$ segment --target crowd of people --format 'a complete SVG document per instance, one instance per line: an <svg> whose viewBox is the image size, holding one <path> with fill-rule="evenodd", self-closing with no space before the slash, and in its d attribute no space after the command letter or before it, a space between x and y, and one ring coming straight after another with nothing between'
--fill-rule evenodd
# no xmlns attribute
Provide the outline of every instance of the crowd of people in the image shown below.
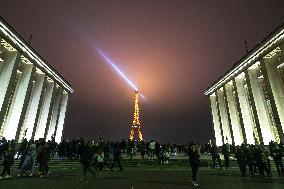
<svg viewBox="0 0 284 189"><path fill-rule="evenodd" d="M271 141L268 146L262 145L255 145L243 143L240 145L234 146L227 144L229 143L224 144L220 149L215 145L210 145L208 152L211 154L212 160L212 168L218 168L222 169L222 165L220 155L223 155L224 159L224 167L227 168L229 167L230 157L234 157L237 161L240 171L241 175L246 177L247 167L251 176L257 176L255 175L271 177L272 176L271 169L271 160L273 160L278 173L278 177L284 177L284 171L282 158L284 155L284 146L282 143L278 144L275 142Z"/></svg>
<svg viewBox="0 0 284 189"><path fill-rule="evenodd" d="M54 140L46 141L42 139L34 141L32 140L28 141L25 139L18 145L14 140L8 141L3 137L0 141L0 158L3 159L3 169L0 175L0 180L5 176L11 178L11 168L15 159L19 159L19 163L17 172L17 176L27 175L32 176L39 172L39 176L42 177L50 173L48 165L50 158L69 159L78 160L82 164L83 174L82 179L86 179L87 172L90 172L95 178L95 172L92 168L94 167L96 171L101 171L105 169L113 170L117 164L120 171L124 170L120 161L121 157L131 159L139 154L141 159L147 158L151 161L157 160L160 164L165 164L169 163L170 157L179 154L183 153L189 157L189 161L192 171L192 180L194 185L197 186L196 179L198 168L200 164L200 154L204 154L211 155L211 160L210 165L213 169L218 168L223 169L221 158L221 154L224 161L224 168L227 169L230 165L230 157L236 158L242 176L246 176L247 166L251 176L259 175L262 176L272 176L271 169L270 156L273 159L279 176L284 176L284 172L282 160L284 149L283 144L278 144L272 141L268 146L260 145L248 145L244 143L239 146L232 146L227 143L220 147L210 143L203 145L196 144L192 142L186 145L177 145L168 143L162 144L156 141L152 140L148 142L143 141L135 142L128 140L123 140L115 142L107 141L101 138L97 141L86 141L81 138L70 140L64 140L58 144ZM37 172L34 168L38 168Z"/></svg>
<svg viewBox="0 0 284 189"><path fill-rule="evenodd" d="M278 176L283 176L284 178L284 171L282 159L284 149L282 144L278 144L272 141L270 141L269 146L257 145L250 145L242 144L241 146L237 146L235 150L235 154L240 170L242 176L246 176L246 168L248 165L249 171L251 176L255 176L257 174L261 176L266 176L270 177L272 176L271 169L271 162L270 157L272 157L278 173Z"/></svg>
<svg viewBox="0 0 284 189"><path fill-rule="evenodd" d="M35 175L35 168L36 164L38 164L40 176L41 177L50 173L49 170L48 163L50 158L54 152L54 143L49 141L49 142L42 140L33 141L33 140L28 141L24 139L16 151L16 144L15 140L7 141L4 137L0 142L0 158L3 159L3 169L0 175L1 180L6 173L6 178L11 178L11 167L14 163L15 158L20 160L18 167L17 175L20 176L25 174L31 176Z"/></svg>
<svg viewBox="0 0 284 189"><path fill-rule="evenodd" d="M131 159L139 153L142 159L144 159L146 155L150 159L160 159L167 164L170 154L175 154L184 150L184 145L172 145L168 143L162 145L159 143L152 140L146 143L145 141L134 142L130 140L125 140L123 139L119 142L117 142L123 155L130 159ZM84 140L80 138L76 139L69 141L65 140L60 143L57 147L58 151L58 155L62 160L62 158L77 159L79 158L85 144ZM93 145L96 150L94 151L102 150L107 159L109 158L109 154L112 154L116 142L105 141L101 138L97 141L88 142Z"/></svg>
<svg viewBox="0 0 284 189"><path fill-rule="evenodd" d="M20 144L16 144L15 140L11 140L7 141L4 137L0 140L0 159L3 159L3 169L0 175L0 179L5 178L11 178L11 166L13 166L15 159L19 159L19 163L17 172L17 176L27 175L32 177L36 173L35 169L37 166L40 177L42 177L50 173L48 165L50 158L69 159L78 160L82 164L83 170L83 179L87 178L85 173L90 172L95 176L95 172L91 168L93 167L100 172L103 168L107 168L113 170L117 164L119 170L124 170L120 162L121 157L131 159L139 153L142 159L144 159L146 155L151 160L157 159L162 163L169 163L170 154L176 154L178 150L181 150L181 146L167 144L161 145L157 142L151 141L147 143L143 141L137 142L122 139L120 142L114 142L106 141L101 138L97 141L86 141L81 138L74 139L70 141L64 140L58 144L54 140L46 141L42 139L34 141L33 140L27 141L25 138Z"/></svg>

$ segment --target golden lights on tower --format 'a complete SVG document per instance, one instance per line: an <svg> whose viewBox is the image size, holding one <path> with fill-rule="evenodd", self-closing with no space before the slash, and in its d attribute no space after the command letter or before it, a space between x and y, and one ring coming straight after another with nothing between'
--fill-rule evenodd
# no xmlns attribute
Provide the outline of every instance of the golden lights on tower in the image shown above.
<svg viewBox="0 0 284 189"><path fill-rule="evenodd" d="M139 116L140 116L139 113L139 93L137 89L135 92L134 110L134 118L132 124L133 122L132 127L130 133L130 140L133 140L134 139L134 135L137 134L138 136L138 140L141 141L143 140L141 128Z"/></svg>

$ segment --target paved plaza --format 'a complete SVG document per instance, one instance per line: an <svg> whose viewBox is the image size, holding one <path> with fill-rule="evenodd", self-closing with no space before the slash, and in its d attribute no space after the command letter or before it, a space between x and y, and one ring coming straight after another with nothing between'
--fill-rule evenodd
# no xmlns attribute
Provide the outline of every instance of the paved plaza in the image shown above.
<svg viewBox="0 0 284 189"><path fill-rule="evenodd" d="M47 189L83 189L87 188L108 189L177 189L194 188L190 181L191 175L191 171L186 168L175 169L169 168L158 168L154 169L140 168L127 168L123 171L108 171L96 172L97 174L95 180L90 174L88 180L82 181L79 179L81 175L81 169L77 168L76 169L66 170L56 170L51 173L51 175L41 178L37 177L23 177L1 180L0 184L0 188L11 189L21 189L26 188L30 189L34 188ZM238 169L220 170L214 170L207 168L201 168L198 175L199 188L209 189L223 189L227 188L232 189L284 189L284 178L280 178L276 177L276 172L273 172L273 178L247 177L240 177Z"/></svg>

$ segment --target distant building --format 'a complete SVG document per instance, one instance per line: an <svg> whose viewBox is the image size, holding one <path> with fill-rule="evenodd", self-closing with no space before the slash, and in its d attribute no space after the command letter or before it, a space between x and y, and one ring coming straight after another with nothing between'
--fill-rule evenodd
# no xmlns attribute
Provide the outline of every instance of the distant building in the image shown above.
<svg viewBox="0 0 284 189"><path fill-rule="evenodd" d="M27 43L0 17L0 111L0 138L4 137L9 140L14 139L20 142L24 137L28 139L35 139L44 138L49 140L54 136L57 143L61 141L62 134L63 130L68 97L74 91L59 73L55 70Z"/></svg>
<svg viewBox="0 0 284 189"><path fill-rule="evenodd" d="M282 25L273 32L246 55L239 60L236 64L217 81L212 85L208 89L204 94L210 98L211 106L216 143L219 146L227 142L231 144L239 145L243 142L250 144L263 144L267 145L270 141L284 142L284 136L283 132L284 128L284 25Z"/></svg>

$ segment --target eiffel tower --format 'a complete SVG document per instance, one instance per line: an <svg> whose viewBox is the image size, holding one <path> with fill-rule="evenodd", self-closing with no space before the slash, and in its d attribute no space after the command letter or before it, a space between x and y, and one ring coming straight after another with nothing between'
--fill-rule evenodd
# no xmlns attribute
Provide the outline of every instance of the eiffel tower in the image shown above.
<svg viewBox="0 0 284 189"><path fill-rule="evenodd" d="M135 92L134 110L134 117L133 122L130 133L130 139L132 142L135 136L135 134L138 135L138 140L141 141L143 140L142 134L141 127L139 119L139 93L137 89Z"/></svg>

